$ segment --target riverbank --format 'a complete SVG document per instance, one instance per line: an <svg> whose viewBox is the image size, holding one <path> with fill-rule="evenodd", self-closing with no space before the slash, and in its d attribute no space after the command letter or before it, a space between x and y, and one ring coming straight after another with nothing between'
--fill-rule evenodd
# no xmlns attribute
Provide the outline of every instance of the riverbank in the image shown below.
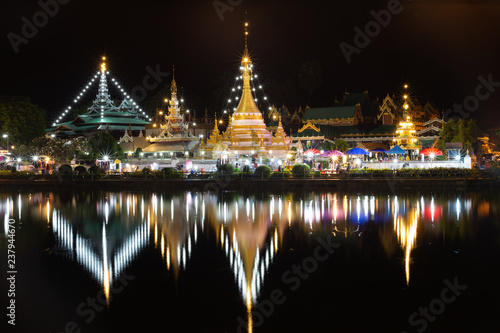
<svg viewBox="0 0 500 333"><path fill-rule="evenodd" d="M403 190L422 190L459 191L476 189L487 189L497 187L498 183L488 179L472 179L456 178L434 179L397 178L365 179L361 178L351 179L337 179L333 178L327 179L298 179L294 178L276 179L271 178L265 179L243 179L215 178L213 179L103 179L98 180L76 179L30 180L0 180L0 189L9 191L16 190L50 191L67 189L86 190L122 190L141 191L150 190L173 191L185 189L204 191L208 190L219 191L229 190L250 191L256 190L263 191L325 190L371 190L375 191L382 190L388 191Z"/></svg>

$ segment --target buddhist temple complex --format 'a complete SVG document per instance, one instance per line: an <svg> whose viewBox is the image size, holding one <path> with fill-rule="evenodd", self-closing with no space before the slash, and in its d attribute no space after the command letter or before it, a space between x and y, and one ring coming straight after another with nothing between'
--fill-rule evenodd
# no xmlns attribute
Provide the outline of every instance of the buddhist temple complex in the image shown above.
<svg viewBox="0 0 500 333"><path fill-rule="evenodd" d="M179 93L174 70L169 95L161 97L160 104L164 101L151 120L112 77L111 81L125 97L118 107L110 96L108 85L109 74L104 57L100 70L73 102L78 103L92 83L99 81L98 93L87 113L77 116L72 121L62 122L63 118L71 111L70 105L46 132L52 137L72 138L85 136L90 137L102 131L110 132L118 141L127 156L163 163L169 158L174 165L174 159L197 160L199 165L243 162L248 165L251 157L255 165L265 163L289 164L291 156L301 156L301 152L310 148L321 149L325 141L334 144L336 140L343 140L351 147L360 147L368 150L377 149L388 150L398 145L411 156L417 156L422 149L435 146L444 123L440 116L440 112L428 102L421 104L416 97L411 95L406 84L399 94L388 94L382 99L370 95L367 90L363 92L344 92L342 97L333 101L332 105L299 108L292 112L284 105L278 108L270 104L265 107L260 102L268 103L266 95L261 100L258 94L263 87L257 80L248 46L249 24L244 23L244 49L241 56L239 70L227 107L222 114L209 118L209 110L205 108L204 116L197 120L196 113L185 109L183 95Z"/></svg>

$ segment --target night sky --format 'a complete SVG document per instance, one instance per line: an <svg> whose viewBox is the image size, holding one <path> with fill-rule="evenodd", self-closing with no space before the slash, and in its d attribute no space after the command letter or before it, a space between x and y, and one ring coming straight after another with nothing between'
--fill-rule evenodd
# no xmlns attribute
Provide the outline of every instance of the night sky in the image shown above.
<svg viewBox="0 0 500 333"><path fill-rule="evenodd" d="M197 1L120 1L72 0L58 8L58 12L39 28L36 34L19 45L17 54L7 36L10 32L22 37L23 16L33 23L33 16L42 9L36 1L2 1L0 25L3 37L0 45L2 57L0 94L29 96L34 103L47 110L48 124L67 106L98 69L101 55L107 56L109 72L129 90L141 84L147 74L146 67L160 68L162 72L170 72L174 64L176 81L190 99L193 109L202 110L207 106L212 115L226 97L221 92L225 86L232 87L244 46L243 25L246 9L250 26L249 46L254 64L271 102L277 105L285 104L292 108L307 105L307 92L298 86L298 75L302 62L311 61L319 63L322 69L322 84L311 96L310 106L329 106L347 90L353 92L369 91L371 97L383 98L387 93L398 93L403 83L409 83L413 94L424 104L428 99L441 109L451 108L454 103L462 104L467 97L475 95L479 75L499 83L470 115L478 119L484 129L500 126L500 1L420 0L402 1L386 26L375 32L365 47L359 49L359 54L353 53L349 64L339 46L343 42L355 46L355 26L364 31L367 23L375 20L371 12L385 10L397 1L276 1L222 0L218 2L235 5L221 14L216 11L213 0ZM111 91L112 97L120 97L116 92Z"/></svg>

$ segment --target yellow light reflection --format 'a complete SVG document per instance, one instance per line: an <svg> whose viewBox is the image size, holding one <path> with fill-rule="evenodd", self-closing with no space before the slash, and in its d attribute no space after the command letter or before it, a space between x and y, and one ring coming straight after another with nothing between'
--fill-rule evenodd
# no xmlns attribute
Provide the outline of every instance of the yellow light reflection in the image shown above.
<svg viewBox="0 0 500 333"><path fill-rule="evenodd" d="M409 286L410 276L410 268L411 252L415 245L417 234L417 228L419 217L420 207L419 209L419 204L417 201L416 207L410 210L409 214L407 216L407 220L402 216L394 215L394 228L396 232L398 240L402 247L404 251L405 255L405 270L406 282Z"/></svg>
<svg viewBox="0 0 500 333"><path fill-rule="evenodd" d="M247 283L246 303L247 308L248 324L248 332L251 333L253 332L252 310L252 302L251 287L249 283Z"/></svg>
<svg viewBox="0 0 500 333"><path fill-rule="evenodd" d="M47 223L50 223L50 202L51 201L47 200L46 210L47 218Z"/></svg>
<svg viewBox="0 0 500 333"><path fill-rule="evenodd" d="M167 246L166 257L167 269L170 269L170 250L169 246Z"/></svg>

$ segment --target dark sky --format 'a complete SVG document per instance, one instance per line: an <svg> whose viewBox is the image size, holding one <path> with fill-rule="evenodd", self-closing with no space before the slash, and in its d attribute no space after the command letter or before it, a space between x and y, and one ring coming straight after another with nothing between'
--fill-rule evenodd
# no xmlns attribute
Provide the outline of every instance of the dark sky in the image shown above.
<svg viewBox="0 0 500 333"><path fill-rule="evenodd" d="M296 87L301 64L306 61L316 61L322 66L322 84L311 97L310 106L328 106L347 89L351 92L369 91L371 96L383 98L387 92L397 93L403 83L409 82L413 94L423 102L430 100L440 108L447 109L455 103L462 104L467 97L475 95L479 75L500 83L500 1L470 0L404 0L399 4L400 13L391 15L390 23L381 29L358 54L352 54L349 64L338 45L342 42L354 45L355 27L365 30L366 24L374 20L371 11L385 10L393 1L363 1L223 0L219 2L236 4L220 18L212 0L196 1L127 1L72 0L59 7L58 13L48 19L26 43L18 46L19 52L15 53L7 34L12 33L22 36L23 16L31 22L41 9L37 1L2 1L0 25L2 30L0 76L0 94L26 95L48 112L50 122L71 101L98 68L100 57L106 54L110 71L127 89L142 85L142 80L148 73L145 68L158 66L164 72L170 72L173 64L176 69L176 80L197 109L219 105L225 97L217 93L225 73L237 73L239 57L243 48L243 24L246 9L251 27L249 45L257 71L265 84L270 101L278 105L299 103L305 105L308 94L303 90L292 89L287 97L276 90L287 88L287 82ZM500 117L500 86L479 104L478 109L467 113L478 118L484 127L498 126Z"/></svg>

